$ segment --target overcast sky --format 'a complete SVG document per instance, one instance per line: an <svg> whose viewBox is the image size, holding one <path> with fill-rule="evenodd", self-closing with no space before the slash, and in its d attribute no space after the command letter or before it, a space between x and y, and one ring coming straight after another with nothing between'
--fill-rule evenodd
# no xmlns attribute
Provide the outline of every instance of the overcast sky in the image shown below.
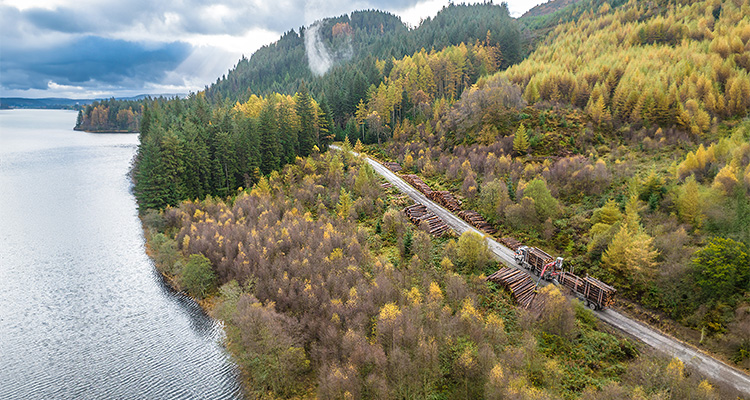
<svg viewBox="0 0 750 400"><path fill-rule="evenodd" d="M444 6L448 4L448 0L220 0L213 1L183 0L0 0L0 97L56 97L89 98L146 94L177 94L200 90L230 69L243 54L249 57L259 47L277 40L282 33L311 23L320 18L339 15L362 9L379 9L394 13L411 26L418 26L421 19L433 16ZM508 6L513 16L519 16L532 7L547 0L508 0Z"/></svg>

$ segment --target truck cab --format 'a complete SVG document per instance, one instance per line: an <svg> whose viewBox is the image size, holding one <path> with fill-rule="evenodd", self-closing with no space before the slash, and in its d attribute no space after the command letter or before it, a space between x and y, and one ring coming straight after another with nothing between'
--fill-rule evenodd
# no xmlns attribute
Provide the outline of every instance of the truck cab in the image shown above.
<svg viewBox="0 0 750 400"><path fill-rule="evenodd" d="M522 267L524 267L524 263L526 259L528 251L528 246L519 246L516 251L514 255L515 260L518 265Z"/></svg>

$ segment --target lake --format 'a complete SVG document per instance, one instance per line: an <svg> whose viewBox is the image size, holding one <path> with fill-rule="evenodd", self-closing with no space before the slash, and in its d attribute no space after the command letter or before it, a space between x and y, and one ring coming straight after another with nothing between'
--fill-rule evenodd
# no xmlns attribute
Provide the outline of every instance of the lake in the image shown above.
<svg viewBox="0 0 750 400"><path fill-rule="evenodd" d="M0 110L0 399L233 399L242 397L237 369L222 346L223 330L220 323L208 317L194 301L166 286L145 253L143 235L128 174L138 141L138 134L93 134L72 131L78 113L70 111L23 110Z"/></svg>

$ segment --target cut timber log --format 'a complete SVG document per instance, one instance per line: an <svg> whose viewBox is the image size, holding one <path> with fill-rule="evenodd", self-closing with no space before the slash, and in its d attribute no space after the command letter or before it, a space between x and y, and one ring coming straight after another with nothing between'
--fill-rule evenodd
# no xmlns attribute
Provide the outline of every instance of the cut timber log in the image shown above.
<svg viewBox="0 0 750 400"><path fill-rule="evenodd" d="M407 207L403 210L409 220L420 228L426 224L428 232L433 235L438 236L444 235L450 231L450 229L446 223L439 217L428 210L426 206L417 203Z"/></svg>
<svg viewBox="0 0 750 400"><path fill-rule="evenodd" d="M505 287L511 294L518 305L524 308L528 308L532 303L536 295L536 284L527 273L520 270L508 267L504 267L487 277L486 280L497 283Z"/></svg>
<svg viewBox="0 0 750 400"><path fill-rule="evenodd" d="M513 238L508 237L504 237L499 240L501 244L502 244L510 249L515 252L522 244L521 242Z"/></svg>
<svg viewBox="0 0 750 400"><path fill-rule="evenodd" d="M481 230L491 235L493 235L498 231L487 222L478 212L471 210L464 210L459 212L458 211L458 216L476 228Z"/></svg>
<svg viewBox="0 0 750 400"><path fill-rule="evenodd" d="M599 308L605 308L613 305L616 292L614 288L592 277L581 278L569 272L562 272L559 277L560 283L571 290L576 296L585 299L589 304L593 303Z"/></svg>
<svg viewBox="0 0 750 400"><path fill-rule="evenodd" d="M412 186L421 192L429 198L432 192L431 188L420 179L417 175L411 174L406 174L401 177Z"/></svg>
<svg viewBox="0 0 750 400"><path fill-rule="evenodd" d="M384 162L383 165L390 170L395 173L397 173L402 170L402 169L401 165L395 162Z"/></svg>
<svg viewBox="0 0 750 400"><path fill-rule="evenodd" d="M426 197L429 198L452 212L457 212L461 210L461 202L454 197L450 192L446 191L432 191L432 193Z"/></svg>

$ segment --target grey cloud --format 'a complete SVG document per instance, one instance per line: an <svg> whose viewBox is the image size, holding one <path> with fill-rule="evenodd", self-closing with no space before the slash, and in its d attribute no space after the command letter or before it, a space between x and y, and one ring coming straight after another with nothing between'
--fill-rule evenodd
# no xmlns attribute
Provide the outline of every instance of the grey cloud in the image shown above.
<svg viewBox="0 0 750 400"><path fill-rule="evenodd" d="M86 33L101 30L103 27L98 26L90 19L71 9L62 9L53 11L44 9L31 9L23 13L23 18L34 26L48 30L65 33Z"/></svg>
<svg viewBox="0 0 750 400"><path fill-rule="evenodd" d="M138 0L130 2L112 1L104 1L84 7L63 7L53 10L32 9L21 11L18 16L39 29L71 33L109 34L141 23L147 30L163 23L167 14L179 15L180 19L175 33L240 35L252 28L262 28L277 32L282 32L308 24L321 17L335 16L359 9L375 8L389 10L404 9L419 2L415 0L399 1L360 1L334 0L330 1L314 0L310 1L296 0L265 1L253 2L242 0L227 0L211 2L196 0L188 0L177 2L149 1ZM205 13L208 6L224 5L232 11L219 22L213 20Z"/></svg>
<svg viewBox="0 0 750 400"><path fill-rule="evenodd" d="M197 0L167 1L137 0L127 1L104 0L95 3L78 6L64 6L51 10L33 8L21 10L0 3L0 31L3 39L0 43L0 88L9 89L46 88L49 80L60 84L93 87L97 85L119 86L158 83L167 77L172 80L176 79L173 72L194 49L179 40L185 35L218 35L240 36L258 28L281 33L312 23L314 19L330 16L336 16L356 10L375 8L394 11L417 4L416 0L396 1L302 0L224 0L212 2ZM213 5L224 5L231 11L217 21L206 9ZM145 37L154 36L150 44L103 38ZM237 60L226 60L228 65Z"/></svg>
<svg viewBox="0 0 750 400"><path fill-rule="evenodd" d="M147 44L108 39L92 36L87 36L70 42L66 45L48 49L42 52L17 48L4 51L0 64L1 75L0 86L10 89L45 88L50 80L63 85L90 86L102 85L115 86L124 84L142 86L147 82L157 82L165 76L166 72L175 68L190 54L191 46L181 42L153 44Z"/></svg>

